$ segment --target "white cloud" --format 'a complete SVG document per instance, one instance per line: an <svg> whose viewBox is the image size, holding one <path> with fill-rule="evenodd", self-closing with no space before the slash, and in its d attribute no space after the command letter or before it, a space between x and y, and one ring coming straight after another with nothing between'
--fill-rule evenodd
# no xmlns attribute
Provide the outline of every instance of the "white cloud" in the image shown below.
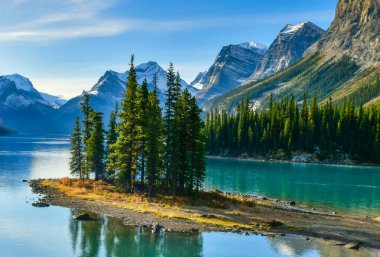
<svg viewBox="0 0 380 257"><path fill-rule="evenodd" d="M258 26L263 24L288 23L290 19L318 21L325 21L333 16L332 11L321 12L299 13L288 13L285 15L274 15L270 17L257 15L253 16L239 16L197 19L167 20L134 19L116 18L106 13L108 9L118 4L117 0L68 0L64 1L58 0L12 0L14 10L22 9L25 13L26 18L20 18L16 21L8 25L0 18L0 38L0 42L12 42L16 41L27 42L49 42L59 40L89 37L104 37L117 35L132 31L159 32L169 32L198 29L232 27L233 26ZM3 6L0 2L0 8L7 8L8 13L12 13L9 6Z"/></svg>

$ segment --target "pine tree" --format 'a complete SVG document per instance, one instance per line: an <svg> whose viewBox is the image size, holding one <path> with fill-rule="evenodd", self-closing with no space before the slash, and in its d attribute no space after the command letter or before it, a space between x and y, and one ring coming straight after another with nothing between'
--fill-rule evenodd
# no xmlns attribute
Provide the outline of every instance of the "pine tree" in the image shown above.
<svg viewBox="0 0 380 257"><path fill-rule="evenodd" d="M162 114L157 93L157 89L156 80L154 80L154 90L149 93L148 102L147 115L147 119L145 131L146 135L146 174L148 185L148 195L150 196L154 194L157 188L163 166L163 144L164 140L163 129L164 131L163 125Z"/></svg>
<svg viewBox="0 0 380 257"><path fill-rule="evenodd" d="M81 179L85 178L83 171L83 164L82 143L82 138L79 118L77 115L75 122L75 123L71 137L71 152L70 150L71 155L70 160L70 170L72 175L77 176Z"/></svg>
<svg viewBox="0 0 380 257"><path fill-rule="evenodd" d="M107 134L106 139L106 147L107 165L106 163L107 171L107 177L110 182L114 182L115 170L114 170L109 167L108 163L117 161L115 160L109 160L110 156L115 156L114 152L115 148L112 146L116 143L118 135L117 130L117 117L119 108L117 103L115 106L115 110L111 112L110 117Z"/></svg>
<svg viewBox="0 0 380 257"><path fill-rule="evenodd" d="M202 110L198 107L196 99L194 97L190 99L189 117L190 129L189 133L190 143L190 150L189 148L191 158L190 169L190 175L187 182L188 193L191 194L194 190L198 192L202 186L205 176L205 162L206 164L205 155L205 142L204 135L202 129L202 121L200 115Z"/></svg>
<svg viewBox="0 0 380 257"><path fill-rule="evenodd" d="M139 90L139 116L140 126L142 130L141 132L140 145L140 176L141 190L144 190L145 176L145 172L146 144L147 136L148 138L147 131L147 124L148 116L147 118L149 96L148 87L148 83L145 78Z"/></svg>
<svg viewBox="0 0 380 257"><path fill-rule="evenodd" d="M91 171L90 168L90 162L89 157L87 153L88 149L88 141L91 135L92 124L91 123L91 114L93 110L90 105L90 95L86 92L83 96L83 100L81 103L81 108L83 116L83 122L82 120L83 126L83 140L85 153L84 154L84 164L83 162L84 175L88 178Z"/></svg>
<svg viewBox="0 0 380 257"><path fill-rule="evenodd" d="M114 152L110 157L109 169L117 170L117 183L119 188L124 191L133 191L135 179L137 172L137 161L140 150L141 127L139 123L138 114L138 87L135 67L134 64L134 57L132 54L129 73L126 86L126 94L122 104L122 109L119 114L120 122L118 129L119 136L116 142L113 146Z"/></svg>
<svg viewBox="0 0 380 257"><path fill-rule="evenodd" d="M95 175L95 180L103 179L104 177L105 166L104 163L105 152L104 145L104 130L102 118L104 114L97 112L93 111L91 114L91 120L92 128L90 137L88 140L88 152L86 153L89 161L88 166L89 170Z"/></svg>
<svg viewBox="0 0 380 257"><path fill-rule="evenodd" d="M174 114L179 93L178 92L178 85L176 85L176 76L174 71L174 67L172 63L170 63L167 74L167 89L165 93L166 97L165 110L164 124L165 128L165 148L164 155L165 175L165 184L166 190L174 192L175 188L175 181L174 174L177 168L176 165L177 164L176 157L177 154L176 149L175 131L174 122Z"/></svg>

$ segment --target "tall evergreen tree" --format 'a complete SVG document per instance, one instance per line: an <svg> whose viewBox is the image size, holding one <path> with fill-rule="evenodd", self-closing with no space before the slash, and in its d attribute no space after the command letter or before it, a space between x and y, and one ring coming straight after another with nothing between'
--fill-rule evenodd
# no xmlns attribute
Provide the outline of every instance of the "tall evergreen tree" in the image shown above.
<svg viewBox="0 0 380 257"><path fill-rule="evenodd" d="M175 181L174 174L177 168L176 165L177 164L176 157L177 154L176 149L176 144L178 143L175 139L174 115L179 92L178 91L178 85L176 85L176 75L174 71L174 67L172 63L170 63L167 73L167 89L165 93L166 97L165 108L164 124L165 128L165 154L164 158L165 172L165 184L166 190L174 192L175 188Z"/></svg>
<svg viewBox="0 0 380 257"><path fill-rule="evenodd" d="M77 176L81 179L84 179L85 177L83 170L83 169L82 138L81 131L79 118L77 115L75 122L75 123L71 137L71 152L70 150L71 155L70 160L70 168L71 174Z"/></svg>
<svg viewBox="0 0 380 257"><path fill-rule="evenodd" d="M149 94L148 87L148 83L145 78L139 90L139 117L141 129L140 148L140 176L141 190L144 190L145 178L145 171L146 151L146 141L148 136L147 133L148 108Z"/></svg>
<svg viewBox="0 0 380 257"><path fill-rule="evenodd" d="M155 193L156 190L159 183L159 179L162 178L161 173L163 166L163 154L164 130L161 109L159 105L159 101L157 93L157 85L154 81L154 90L149 93L148 101L146 130L146 161L147 165L146 169L146 173L148 185L148 195L150 196Z"/></svg>
<svg viewBox="0 0 380 257"><path fill-rule="evenodd" d="M114 152L110 157L109 169L115 170L118 172L117 179L117 184L121 190L131 192L134 188L134 184L137 172L138 158L140 147L141 127L139 122L138 113L138 87L135 67L134 64L134 57L132 54L129 73L126 86L126 94L121 106L122 108L121 112L119 113L120 121L118 128L119 137L114 145Z"/></svg>
<svg viewBox="0 0 380 257"><path fill-rule="evenodd" d="M108 164L108 163L113 162L115 162L115 160L112 161L108 159L112 156L115 157L114 150L115 152L115 147L111 147L116 143L118 135L117 128L117 117L119 109L118 104L115 105L115 110L111 112L110 117L107 134L106 139L106 147L107 165L106 163L107 171L107 178L112 182L114 179L115 174L115 170L111 169Z"/></svg>
<svg viewBox="0 0 380 257"><path fill-rule="evenodd" d="M92 128L90 137L88 140L88 152L86 153L89 161L88 166L91 171L95 176L95 180L102 179L104 178L105 165L104 164L105 153L104 144L104 130L102 118L104 114L97 112L93 111L91 114L91 120Z"/></svg>
<svg viewBox="0 0 380 257"><path fill-rule="evenodd" d="M90 105L90 95L86 92L83 96L83 100L81 103L81 108L83 116L83 122L82 120L83 126L83 134L84 152L85 150L83 167L86 178L89 178L89 175L91 171L90 168L90 162L89 157L87 153L88 149L88 141L91 135L92 124L91 123L91 115L93 111L92 107Z"/></svg>

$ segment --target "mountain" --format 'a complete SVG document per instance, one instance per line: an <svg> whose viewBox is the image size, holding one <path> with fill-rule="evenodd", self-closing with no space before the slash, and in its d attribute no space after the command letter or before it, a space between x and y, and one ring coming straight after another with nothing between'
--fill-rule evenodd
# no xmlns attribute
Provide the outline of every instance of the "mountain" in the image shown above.
<svg viewBox="0 0 380 257"><path fill-rule="evenodd" d="M380 4L380 0L339 0L336 11L335 18L327 32L318 42L309 49L306 54L322 51L327 54L337 55L337 53L348 55L355 59L356 62L363 64L380 61L380 12L379 8Z"/></svg>
<svg viewBox="0 0 380 257"><path fill-rule="evenodd" d="M233 111L239 101L248 97L253 108L266 108L271 94L274 99L280 99L286 96L293 95L299 102L305 92L310 99L315 94L321 104L331 97L334 103L338 103L348 100L353 100L356 106L363 105L368 106L380 103L380 64L379 60L380 52L380 25L379 8L380 2L376 0L339 0L336 10L336 15L329 29L316 43L306 50L303 59L284 70L270 77L259 81L247 83L221 96L216 98L205 107L206 110L211 108L220 107Z"/></svg>
<svg viewBox="0 0 380 257"><path fill-rule="evenodd" d="M47 131L50 125L49 119L50 115L54 112L54 108L48 103L34 87L30 80L18 74L14 74L12 75L0 76L0 125L4 125L21 132L37 132Z"/></svg>
<svg viewBox="0 0 380 257"><path fill-rule="evenodd" d="M49 94L40 92L41 97L50 105L54 108L57 109L64 105L67 101L66 99L61 96L56 96Z"/></svg>
<svg viewBox="0 0 380 257"><path fill-rule="evenodd" d="M127 78L129 72L119 73L111 70L106 72L91 89L86 92L90 94L90 104L95 111L100 111L104 113L104 121L106 125L108 122L109 115L114 109L116 103L120 104L124 96L126 88L125 87ZM153 90L153 83L154 75L157 74L157 84L160 104L163 109L165 100L166 80L167 72L155 62L148 62L136 66L136 72L138 83L141 84L146 79L149 85L149 90ZM80 114L80 104L83 98L85 91L82 94L69 100L68 102L58 109L53 121L60 124L60 127L58 128L58 132L67 132L71 131L75 117ZM187 88L193 96L197 91L197 89L187 84L185 81L181 80L182 89Z"/></svg>
<svg viewBox="0 0 380 257"><path fill-rule="evenodd" d="M255 71L262 60L267 50L266 46L253 42L247 42L236 45L228 45L223 47L217 56L213 65L209 69L205 75L201 76L196 83L198 88L202 88L196 95L196 97L200 103L209 100L234 88L247 80L251 74Z"/></svg>
<svg viewBox="0 0 380 257"><path fill-rule="evenodd" d="M204 80L205 76L207 73L207 71L203 71L205 72L200 72L196 77L190 84L192 86L198 89L199 90L201 90L203 88L204 84Z"/></svg>
<svg viewBox="0 0 380 257"><path fill-rule="evenodd" d="M251 76L247 81L254 81L268 77L269 77L283 70L303 58L304 52L318 40L321 38L325 31L316 25L310 22L305 22L300 24L294 25L289 24L282 29L279 34L271 45L265 55L262 62L256 71Z"/></svg>

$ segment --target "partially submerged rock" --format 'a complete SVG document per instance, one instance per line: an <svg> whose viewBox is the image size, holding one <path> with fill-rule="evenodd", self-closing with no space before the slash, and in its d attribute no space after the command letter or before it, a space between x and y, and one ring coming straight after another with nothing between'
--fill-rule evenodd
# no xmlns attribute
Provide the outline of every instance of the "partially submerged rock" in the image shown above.
<svg viewBox="0 0 380 257"><path fill-rule="evenodd" d="M152 228L151 232L154 233L159 233L162 228L163 228L160 224L156 223L153 223L151 228Z"/></svg>
<svg viewBox="0 0 380 257"><path fill-rule="evenodd" d="M73 219L80 221L91 221L96 220L88 213L81 213L79 214L75 214L71 217L73 217Z"/></svg>
<svg viewBox="0 0 380 257"><path fill-rule="evenodd" d="M353 242L348 244L347 244L343 247L345 247L349 249L351 249L358 250L362 244L361 242Z"/></svg>
<svg viewBox="0 0 380 257"><path fill-rule="evenodd" d="M47 203L42 201L40 201L32 203L33 208L34 207L41 208L43 208L51 206Z"/></svg>

